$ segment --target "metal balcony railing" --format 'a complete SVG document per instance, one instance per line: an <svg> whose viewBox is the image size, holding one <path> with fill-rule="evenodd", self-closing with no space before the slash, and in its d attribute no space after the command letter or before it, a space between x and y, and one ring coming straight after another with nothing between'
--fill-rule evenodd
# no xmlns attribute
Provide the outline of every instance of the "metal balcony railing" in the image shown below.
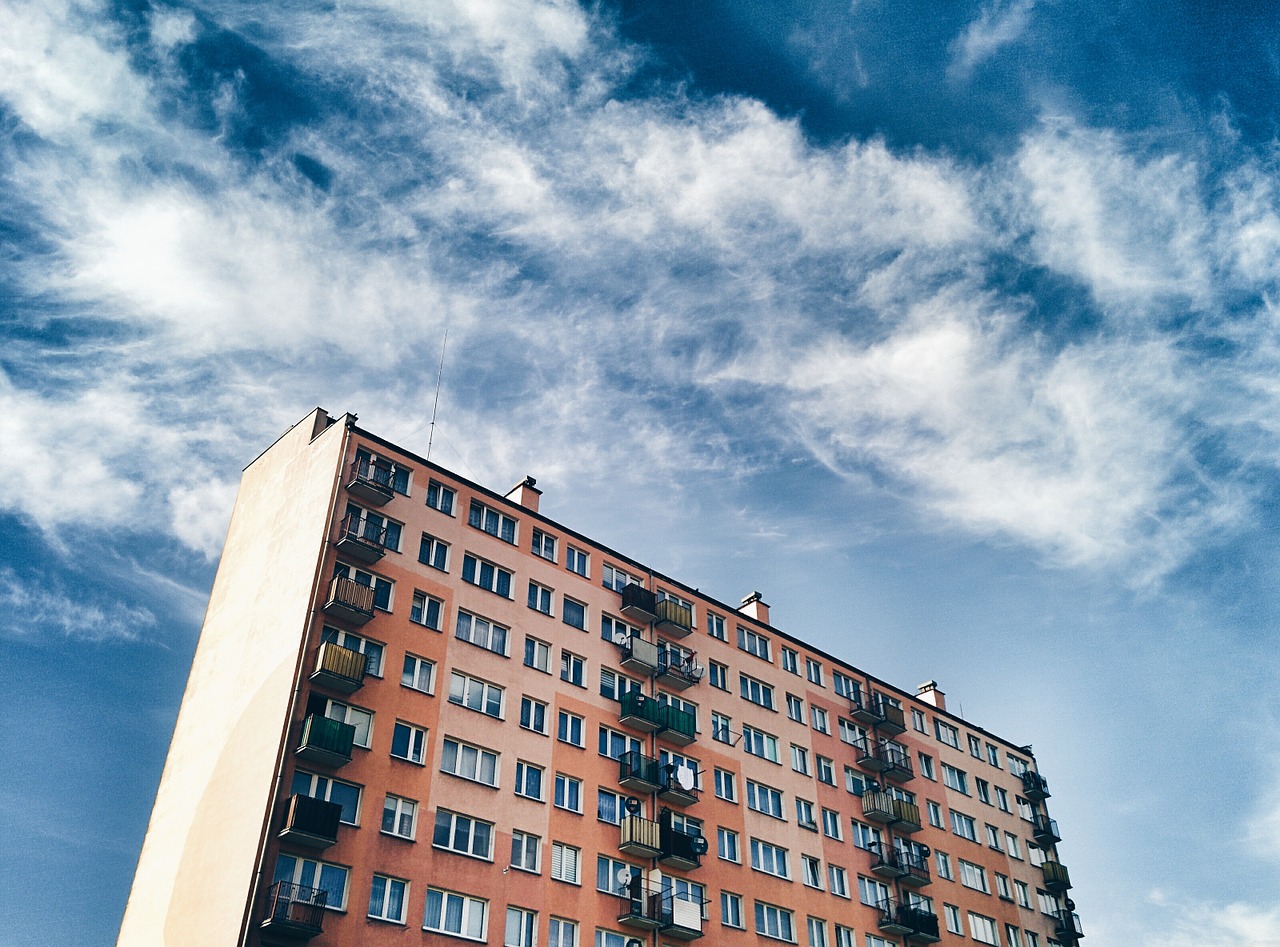
<svg viewBox="0 0 1280 947"><path fill-rule="evenodd" d="M1043 848L1051 847L1061 841L1061 836L1056 821L1043 814L1036 814L1033 819L1033 837L1037 844Z"/></svg>
<svg viewBox="0 0 1280 947"><path fill-rule="evenodd" d="M343 808L336 803L298 794L285 801L283 823L279 837L301 845L316 848L326 848L336 843Z"/></svg>
<svg viewBox="0 0 1280 947"><path fill-rule="evenodd" d="M330 583L327 599L322 609L325 613L357 625L362 625L374 617L374 589L343 576L334 576Z"/></svg>
<svg viewBox="0 0 1280 947"><path fill-rule="evenodd" d="M881 902L878 906L880 913L878 927L882 931L926 943L936 942L940 940L938 920L937 916L923 907L898 902L891 898Z"/></svg>
<svg viewBox="0 0 1280 947"><path fill-rule="evenodd" d="M338 537L337 548L345 557L357 559L366 563L373 563L384 557L387 548L386 541L387 531L386 527L376 525L379 518L363 520L359 513L348 513L341 522Z"/></svg>
<svg viewBox="0 0 1280 947"><path fill-rule="evenodd" d="M265 900L265 916L260 926L265 930L270 930L274 935L294 939L309 939L323 932L323 916L327 900L327 892L321 889L307 887L279 880L268 889Z"/></svg>
<svg viewBox="0 0 1280 947"><path fill-rule="evenodd" d="M643 793L654 793L665 783L665 774L658 761L637 751L628 751L619 756L619 783L624 787L634 792Z"/></svg>
<svg viewBox="0 0 1280 947"><path fill-rule="evenodd" d="M1055 938L1065 944L1074 944L1084 937L1082 926L1078 914L1067 910L1059 910L1055 915L1055 921L1054 926Z"/></svg>
<svg viewBox="0 0 1280 947"><path fill-rule="evenodd" d="M1072 887L1068 872L1065 866L1058 862L1052 861L1046 861L1040 866L1043 874L1043 883L1046 890L1055 893L1063 893Z"/></svg>
<svg viewBox="0 0 1280 947"><path fill-rule="evenodd" d="M392 464L360 458L353 462L350 469L350 478L347 485L348 492L364 501L380 506L391 500L394 495L394 472Z"/></svg>
<svg viewBox="0 0 1280 947"><path fill-rule="evenodd" d="M659 650L655 675L660 683L683 690L699 682L704 675L704 668L694 660L694 653L669 647Z"/></svg>
<svg viewBox="0 0 1280 947"><path fill-rule="evenodd" d="M1041 801L1050 797L1047 780L1037 772L1031 770L1027 770L1022 774L1023 794L1028 800Z"/></svg>

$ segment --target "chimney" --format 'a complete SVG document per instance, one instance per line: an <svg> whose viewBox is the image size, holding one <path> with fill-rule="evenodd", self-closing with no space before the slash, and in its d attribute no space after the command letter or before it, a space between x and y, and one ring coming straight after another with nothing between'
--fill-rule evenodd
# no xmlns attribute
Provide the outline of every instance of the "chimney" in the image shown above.
<svg viewBox="0 0 1280 947"><path fill-rule="evenodd" d="M743 599L738 612L765 624L769 624L769 606L762 599L762 593L755 591Z"/></svg>
<svg viewBox="0 0 1280 947"><path fill-rule="evenodd" d="M533 512L537 512L539 508L539 501L542 491L536 488L536 480L531 476L526 476L523 480L511 489L505 496L520 506Z"/></svg>
<svg viewBox="0 0 1280 947"><path fill-rule="evenodd" d="M917 691L917 697L924 702L936 707L938 710L946 710L945 693L938 689L937 681L931 680L920 684Z"/></svg>

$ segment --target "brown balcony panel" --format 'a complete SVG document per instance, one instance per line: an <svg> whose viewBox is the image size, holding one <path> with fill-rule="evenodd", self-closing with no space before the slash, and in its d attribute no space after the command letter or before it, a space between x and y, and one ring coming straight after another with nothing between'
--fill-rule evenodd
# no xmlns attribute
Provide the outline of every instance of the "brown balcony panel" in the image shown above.
<svg viewBox="0 0 1280 947"><path fill-rule="evenodd" d="M906 731L905 715L902 709L887 703L882 703L880 710L880 721L877 725L877 729L884 733L894 735L900 734Z"/></svg>
<svg viewBox="0 0 1280 947"><path fill-rule="evenodd" d="M658 823L638 816L625 816L620 825L620 835L619 848L622 852L646 858L657 857L661 852L661 828Z"/></svg>
<svg viewBox="0 0 1280 947"><path fill-rule="evenodd" d="M625 586L622 590L621 610L624 615L634 621L645 623L649 623L657 620L657 606L656 597L653 592L636 583L632 583Z"/></svg>
<svg viewBox="0 0 1280 947"><path fill-rule="evenodd" d="M342 576L335 576L330 584L327 599L322 608L326 614L355 625L363 625L374 617L374 590Z"/></svg>
<svg viewBox="0 0 1280 947"><path fill-rule="evenodd" d="M683 638L692 632L692 609L669 599L664 599L656 602L655 613L655 620L661 627L662 633L671 637Z"/></svg>
<svg viewBox="0 0 1280 947"><path fill-rule="evenodd" d="M1057 862L1046 862L1041 865L1045 889L1054 893L1063 893L1072 887L1068 872L1065 866Z"/></svg>
<svg viewBox="0 0 1280 947"><path fill-rule="evenodd" d="M894 817L893 828L900 833L912 834L921 830L922 826L919 808L917 804L894 798L892 802L892 806Z"/></svg>
<svg viewBox="0 0 1280 947"><path fill-rule="evenodd" d="M278 837L295 844L318 849L326 848L336 843L342 810L338 804L304 795L294 795L284 802L283 825Z"/></svg>
<svg viewBox="0 0 1280 947"><path fill-rule="evenodd" d="M318 649L316 667L310 677L312 681L331 690L349 694L361 688L367 671L367 659L362 653L342 647L331 642L323 642Z"/></svg>
<svg viewBox="0 0 1280 947"><path fill-rule="evenodd" d="M392 469L389 465L371 464L357 460L352 465L347 485L348 492L353 496L375 506L381 506L390 501L394 495L392 484Z"/></svg>
<svg viewBox="0 0 1280 947"><path fill-rule="evenodd" d="M273 937L291 940L307 940L323 933L323 918L327 896L325 891L301 886L282 881L270 886L265 901L265 916L261 923L261 928Z"/></svg>
<svg viewBox="0 0 1280 947"><path fill-rule="evenodd" d="M868 820L885 824L893 823L897 818L894 805L895 800L885 792L867 792L863 793L862 800L863 815Z"/></svg>

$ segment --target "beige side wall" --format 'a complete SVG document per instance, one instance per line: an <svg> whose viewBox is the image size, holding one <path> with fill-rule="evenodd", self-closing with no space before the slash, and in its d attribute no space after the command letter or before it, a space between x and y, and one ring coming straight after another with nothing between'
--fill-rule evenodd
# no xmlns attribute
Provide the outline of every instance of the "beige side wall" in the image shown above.
<svg viewBox="0 0 1280 947"><path fill-rule="evenodd" d="M282 738L280 723L287 719L297 665L342 458L345 425L341 419L312 439L327 417L319 409L292 428L245 471L117 943L126 947L237 943L259 849L263 815L270 797Z"/></svg>

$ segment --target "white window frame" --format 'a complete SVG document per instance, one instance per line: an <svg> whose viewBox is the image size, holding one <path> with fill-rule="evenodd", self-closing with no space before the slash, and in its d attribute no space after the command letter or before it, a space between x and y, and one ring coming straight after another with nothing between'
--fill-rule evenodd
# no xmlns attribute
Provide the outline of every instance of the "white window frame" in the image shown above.
<svg viewBox="0 0 1280 947"><path fill-rule="evenodd" d="M742 626L737 625L738 649L769 663L772 663L771 652L771 641L767 636Z"/></svg>
<svg viewBox="0 0 1280 947"><path fill-rule="evenodd" d="M403 925L407 922L410 881L379 873L374 873L371 880L370 897L367 916L375 919ZM399 915L392 913L393 900L392 893L398 885L399 891ZM378 897L378 888L380 880L383 883L381 897Z"/></svg>
<svg viewBox="0 0 1280 947"><path fill-rule="evenodd" d="M431 847L480 860L492 862L495 833L495 824L472 816L441 808L437 808ZM443 829L444 841L439 840Z"/></svg>
<svg viewBox="0 0 1280 947"><path fill-rule="evenodd" d="M395 794L387 793L384 798L381 822L381 834L409 840L415 840L418 812L418 802ZM407 822L407 831L404 830Z"/></svg>
<svg viewBox="0 0 1280 947"><path fill-rule="evenodd" d="M558 538L535 526L531 532L531 550L534 555L552 562L557 562L557 550Z"/></svg>
<svg viewBox="0 0 1280 947"><path fill-rule="evenodd" d="M393 729L391 757L412 763L420 766L425 765L425 754L428 731L423 727L401 720L396 720ZM406 740L406 752L402 754L396 752L396 745L400 740L403 733Z"/></svg>
<svg viewBox="0 0 1280 947"><path fill-rule="evenodd" d="M512 545L518 545L518 520L495 508L473 497L469 507L468 525Z"/></svg>
<svg viewBox="0 0 1280 947"><path fill-rule="evenodd" d="M487 940L488 900L432 886L428 887L424 908L423 929L466 939L482 942ZM446 920L453 913L449 906L456 901L461 905L457 913L461 924L456 930L444 926ZM432 900L438 903L434 926L432 922Z"/></svg>
<svg viewBox="0 0 1280 947"><path fill-rule="evenodd" d="M492 750L451 737L445 736L441 756L441 771L469 781L497 788L500 782L500 754ZM492 782L483 778L486 771L486 763L490 764L492 769ZM448 768L448 758L451 754L454 758L454 769ZM473 765L468 764L469 759Z"/></svg>
<svg viewBox="0 0 1280 947"><path fill-rule="evenodd" d="M545 767L537 764L522 760L517 760L515 774L515 781L514 792L517 796L543 803L546 783L545 778ZM537 793L528 792L530 781L534 773L537 777Z"/></svg>
<svg viewBox="0 0 1280 947"><path fill-rule="evenodd" d="M504 719L505 703L505 689L497 685L471 676L456 669L451 672L448 702L499 720Z"/></svg>
<svg viewBox="0 0 1280 947"><path fill-rule="evenodd" d="M434 694L436 663L431 660L421 656L406 652L402 668L401 686L430 695ZM422 679L425 674L425 684Z"/></svg>
<svg viewBox="0 0 1280 947"><path fill-rule="evenodd" d="M549 877L553 880L577 886L581 886L581 848L561 841L553 841Z"/></svg>
<svg viewBox="0 0 1280 947"><path fill-rule="evenodd" d="M534 874L540 874L540 865L541 837L520 829L515 829L512 833L512 844L511 868Z"/></svg>

